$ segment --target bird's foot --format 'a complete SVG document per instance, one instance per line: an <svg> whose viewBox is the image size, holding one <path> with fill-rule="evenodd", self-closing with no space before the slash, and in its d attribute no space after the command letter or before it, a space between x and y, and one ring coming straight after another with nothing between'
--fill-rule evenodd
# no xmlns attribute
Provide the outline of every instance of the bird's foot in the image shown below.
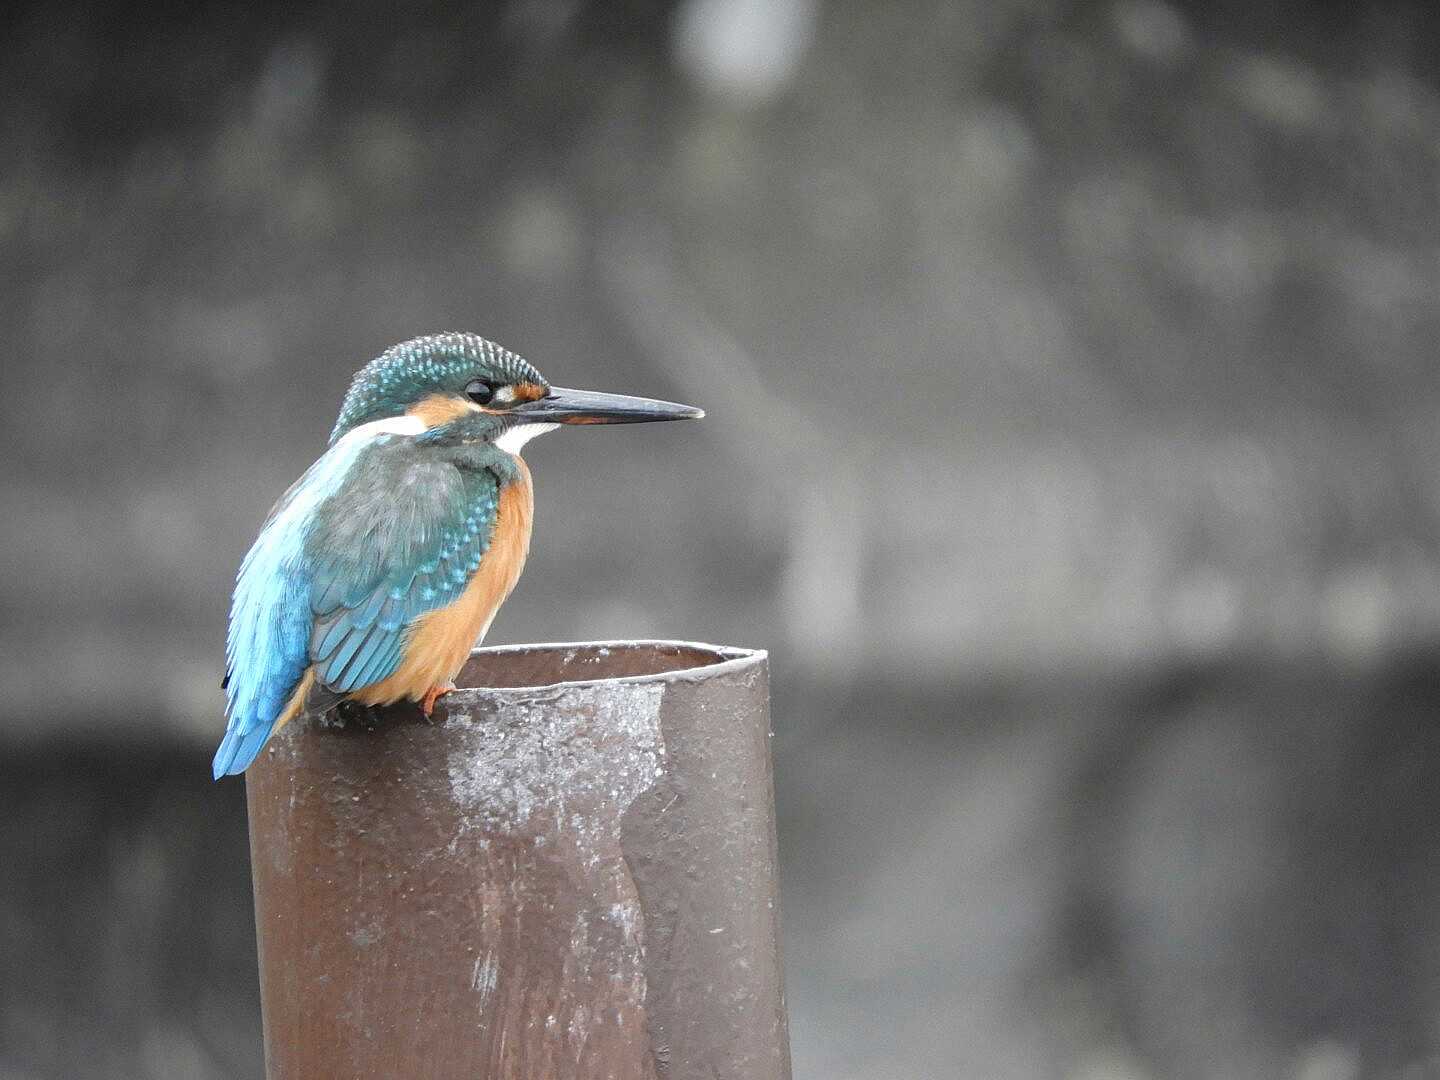
<svg viewBox="0 0 1440 1080"><path fill-rule="evenodd" d="M457 689L452 680L445 683L433 686L426 692L420 703L420 709L427 720L431 718L434 707L439 698L448 694Z"/></svg>
<svg viewBox="0 0 1440 1080"><path fill-rule="evenodd" d="M382 720L378 709L347 698L339 703L322 718L322 725L343 728L353 724L366 731L375 731Z"/></svg>

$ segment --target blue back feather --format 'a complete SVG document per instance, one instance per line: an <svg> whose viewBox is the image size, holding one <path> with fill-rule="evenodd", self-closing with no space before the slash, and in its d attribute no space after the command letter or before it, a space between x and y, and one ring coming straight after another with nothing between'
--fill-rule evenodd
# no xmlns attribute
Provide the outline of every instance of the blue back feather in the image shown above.
<svg viewBox="0 0 1440 1080"><path fill-rule="evenodd" d="M313 664L318 684L344 694L384 680L401 662L406 628L423 613L453 602L463 591L488 546L498 506L499 483L494 473L421 457L412 438L360 428L335 443L280 500L242 564L233 599L227 647L229 723L214 760L215 777L243 772L258 754L307 669Z"/></svg>

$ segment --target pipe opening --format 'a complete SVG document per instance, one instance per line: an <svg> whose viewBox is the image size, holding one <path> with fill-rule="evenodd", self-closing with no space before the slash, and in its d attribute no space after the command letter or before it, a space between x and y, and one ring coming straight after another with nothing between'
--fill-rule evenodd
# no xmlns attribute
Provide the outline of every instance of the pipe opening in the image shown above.
<svg viewBox="0 0 1440 1080"><path fill-rule="evenodd" d="M639 641L510 646L475 650L455 680L458 689L480 688L495 689L544 687L556 683L651 676L712 666L749 655L747 650L723 648L681 642Z"/></svg>

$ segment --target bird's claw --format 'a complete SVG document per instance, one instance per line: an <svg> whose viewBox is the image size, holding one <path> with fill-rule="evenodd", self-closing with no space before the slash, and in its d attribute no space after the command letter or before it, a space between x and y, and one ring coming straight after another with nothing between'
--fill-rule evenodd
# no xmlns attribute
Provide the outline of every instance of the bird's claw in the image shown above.
<svg viewBox="0 0 1440 1080"><path fill-rule="evenodd" d="M431 719L435 704L439 699L457 689L452 681L429 688L420 703L421 712L427 720Z"/></svg>

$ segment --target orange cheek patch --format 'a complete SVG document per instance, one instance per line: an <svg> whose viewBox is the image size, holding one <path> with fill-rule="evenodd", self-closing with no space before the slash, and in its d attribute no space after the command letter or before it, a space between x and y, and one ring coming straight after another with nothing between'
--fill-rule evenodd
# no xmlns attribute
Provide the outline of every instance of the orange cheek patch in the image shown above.
<svg viewBox="0 0 1440 1080"><path fill-rule="evenodd" d="M468 399L437 394L426 397L408 409L407 414L419 419L429 428L439 426L469 414L474 410Z"/></svg>
<svg viewBox="0 0 1440 1080"><path fill-rule="evenodd" d="M539 400L547 395L548 389L542 385L528 382L521 382L514 385L516 401L528 401Z"/></svg>

